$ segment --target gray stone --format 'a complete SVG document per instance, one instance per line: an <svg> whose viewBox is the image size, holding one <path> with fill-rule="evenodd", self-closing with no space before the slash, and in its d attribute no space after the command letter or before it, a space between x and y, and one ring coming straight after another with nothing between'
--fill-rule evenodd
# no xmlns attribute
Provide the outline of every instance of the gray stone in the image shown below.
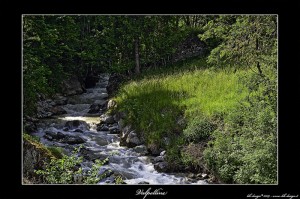
<svg viewBox="0 0 300 199"><path fill-rule="evenodd" d="M67 136L60 142L70 144L72 145L75 144L80 144L85 142L86 141L82 138L77 136Z"/></svg>
<svg viewBox="0 0 300 199"><path fill-rule="evenodd" d="M118 126L112 126L114 127L110 127L109 130L111 134L119 134L120 132L120 128L119 130Z"/></svg>
<svg viewBox="0 0 300 199"><path fill-rule="evenodd" d="M120 119L118 122L118 125L121 130L123 128L125 124L124 119Z"/></svg>
<svg viewBox="0 0 300 199"><path fill-rule="evenodd" d="M132 148L134 147L142 144L140 140L135 132L136 131L131 131L128 135L126 141L126 143L127 147Z"/></svg>
<svg viewBox="0 0 300 199"><path fill-rule="evenodd" d="M155 157L153 161L155 162L153 163L163 162L164 161L164 157L162 156L158 156L156 157Z"/></svg>
<svg viewBox="0 0 300 199"><path fill-rule="evenodd" d="M151 183L144 181L142 181L137 184L149 184Z"/></svg>
<svg viewBox="0 0 300 199"><path fill-rule="evenodd" d="M168 170L168 164L165 162L159 162L155 164L154 165L155 170L157 170L159 172L167 172Z"/></svg>
<svg viewBox="0 0 300 199"><path fill-rule="evenodd" d="M54 100L55 104L58 105L66 105L68 101L67 97L61 96L59 95L55 97Z"/></svg>
<svg viewBox="0 0 300 199"><path fill-rule="evenodd" d="M115 121L113 117L111 116L105 115L101 115L100 118L100 123L112 124L116 122Z"/></svg>
<svg viewBox="0 0 300 199"><path fill-rule="evenodd" d="M166 155L166 151L165 150L161 152L160 155L161 156L165 156Z"/></svg>
<svg viewBox="0 0 300 199"><path fill-rule="evenodd" d="M88 114L89 113L98 113L99 112L101 107L99 106L101 105L96 104L92 104L89 108Z"/></svg>
<svg viewBox="0 0 300 199"><path fill-rule="evenodd" d="M140 145L133 148L133 150L137 153L138 153L143 156L147 155L148 154L147 147L144 145Z"/></svg>
<svg viewBox="0 0 300 199"><path fill-rule="evenodd" d="M102 125L97 127L97 131L109 131L109 127L106 126L106 125Z"/></svg>
<svg viewBox="0 0 300 199"><path fill-rule="evenodd" d="M84 131L80 129L75 129L74 132L76 132L83 133Z"/></svg>
<svg viewBox="0 0 300 199"><path fill-rule="evenodd" d="M126 140L127 140L128 135L131 131L131 126L127 126L123 128L121 132L120 142L120 146L127 146Z"/></svg>
<svg viewBox="0 0 300 199"><path fill-rule="evenodd" d="M151 145L150 143L147 147L148 150L150 154L154 155L155 156L161 155L159 154L164 150L160 148L159 147L157 144L153 143Z"/></svg>
<svg viewBox="0 0 300 199"><path fill-rule="evenodd" d="M110 109L116 107L117 104L115 100L111 99L108 101L107 108L108 109Z"/></svg>
<svg viewBox="0 0 300 199"><path fill-rule="evenodd" d="M55 107L51 107L49 110L53 115L57 115L66 114L67 112L67 111L63 109L64 108L57 106L53 106Z"/></svg>
<svg viewBox="0 0 300 199"><path fill-rule="evenodd" d="M65 96L76 95L74 94L79 94L83 93L83 90L81 85L77 77L75 76L74 76L70 77L70 78L63 81L62 82L62 91Z"/></svg>
<svg viewBox="0 0 300 199"><path fill-rule="evenodd" d="M71 121L67 121L64 126L65 127L69 128L70 129L75 129L79 128L83 130L87 130L89 127L89 126L85 121L77 120L73 120Z"/></svg>
<svg viewBox="0 0 300 199"><path fill-rule="evenodd" d="M57 132L57 139L62 139L66 137L66 135L61 132Z"/></svg>

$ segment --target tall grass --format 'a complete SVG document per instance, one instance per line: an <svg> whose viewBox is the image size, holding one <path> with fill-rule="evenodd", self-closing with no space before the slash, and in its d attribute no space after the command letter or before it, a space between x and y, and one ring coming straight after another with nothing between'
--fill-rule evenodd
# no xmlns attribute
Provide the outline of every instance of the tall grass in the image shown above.
<svg viewBox="0 0 300 199"><path fill-rule="evenodd" d="M229 69L225 70L219 69L220 70L204 68L202 64L197 66L190 64L187 70L172 70L168 69L164 71L160 69L159 74L155 71L150 72L137 80L133 80L122 87L119 92L116 98L120 110L128 113L127 121L131 124L138 130L144 134L146 141L160 143L163 136L169 136L176 132L178 118L183 117L187 121L201 114L209 117L215 114L228 112L237 104L240 99L244 98L247 94L247 89L238 81L238 77L244 74L246 71L240 71L234 72ZM204 64L198 61L197 63Z"/></svg>

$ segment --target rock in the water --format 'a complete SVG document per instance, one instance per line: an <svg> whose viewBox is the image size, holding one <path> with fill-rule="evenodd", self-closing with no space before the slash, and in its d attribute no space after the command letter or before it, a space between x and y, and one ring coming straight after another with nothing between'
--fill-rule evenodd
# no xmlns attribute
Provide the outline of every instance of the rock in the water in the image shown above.
<svg viewBox="0 0 300 199"><path fill-rule="evenodd" d="M108 101L107 108L108 109L114 108L117 104L115 100L111 99Z"/></svg>
<svg viewBox="0 0 300 199"><path fill-rule="evenodd" d="M114 116L102 115L100 117L100 123L112 124L116 122L115 121L113 117Z"/></svg>
<svg viewBox="0 0 300 199"><path fill-rule="evenodd" d="M144 181L142 181L137 184L149 184L151 183Z"/></svg>
<svg viewBox="0 0 300 199"><path fill-rule="evenodd" d="M155 162L153 163L163 162L164 161L164 157L162 156L158 156L156 157L155 157L153 161Z"/></svg>
<svg viewBox="0 0 300 199"><path fill-rule="evenodd" d="M127 148L128 147L130 148L135 147L142 144L142 143L135 132L136 131L131 131L128 135L126 141Z"/></svg>
<svg viewBox="0 0 300 199"><path fill-rule="evenodd" d="M38 120L34 118L29 117L25 117L23 120L24 128L25 131L29 133L33 132L37 130L37 126L36 123Z"/></svg>
<svg viewBox="0 0 300 199"><path fill-rule="evenodd" d="M83 133L84 131L80 129L75 129L74 132L76 132Z"/></svg>
<svg viewBox="0 0 300 199"><path fill-rule="evenodd" d="M143 156L147 155L148 154L147 147L144 145L140 145L133 148L133 150L137 153L138 153Z"/></svg>
<svg viewBox="0 0 300 199"><path fill-rule="evenodd" d="M73 144L80 144L85 142L85 140L80 137L76 136L67 136L60 142L70 144L72 145Z"/></svg>
<svg viewBox="0 0 300 199"><path fill-rule="evenodd" d="M157 144L151 143L153 144L149 144L147 148L148 148L149 153L155 156L161 155L159 154L164 150L160 148L159 147Z"/></svg>
<svg viewBox="0 0 300 199"><path fill-rule="evenodd" d="M121 132L120 145L121 146L126 146L127 144L126 142L128 135L131 131L131 126L127 126L123 128Z"/></svg>
<svg viewBox="0 0 300 199"><path fill-rule="evenodd" d="M68 101L67 97L66 97L59 95L55 97L54 100L55 104L58 105L66 105Z"/></svg>
<svg viewBox="0 0 300 199"><path fill-rule="evenodd" d="M110 127L109 130L111 134L119 134L120 132L120 128L119 130L118 126L112 126L114 127Z"/></svg>
<svg viewBox="0 0 300 199"><path fill-rule="evenodd" d="M57 139L62 139L66 137L66 135L61 132L57 132L56 136L57 134Z"/></svg>
<svg viewBox="0 0 300 199"><path fill-rule="evenodd" d="M98 113L99 112L101 107L99 106L101 105L96 104L92 104L89 108L88 114L89 113Z"/></svg>
<svg viewBox="0 0 300 199"><path fill-rule="evenodd" d="M71 121L67 121L64 127L66 127L70 129L76 129L80 128L82 130L86 130L90 127L89 126L85 121L77 120L73 120Z"/></svg>
<svg viewBox="0 0 300 199"><path fill-rule="evenodd" d="M160 155L161 156L165 156L166 155L166 151L165 150L161 152Z"/></svg>
<svg viewBox="0 0 300 199"><path fill-rule="evenodd" d="M63 130L64 131L69 131L69 128L68 127L64 127Z"/></svg>
<svg viewBox="0 0 300 199"><path fill-rule="evenodd" d="M75 76L73 76L68 79L63 81L62 84L62 91L64 95L68 96L72 95L79 94L83 93L84 91L81 84L80 83L77 77Z"/></svg>
<svg viewBox="0 0 300 199"><path fill-rule="evenodd" d="M97 131L109 131L109 127L106 126L106 125L102 125L97 127Z"/></svg>
<svg viewBox="0 0 300 199"><path fill-rule="evenodd" d="M57 115L66 114L67 112L67 111L63 109L64 108L57 106L55 106L49 109L51 110L49 110L53 115Z"/></svg>
<svg viewBox="0 0 300 199"><path fill-rule="evenodd" d="M155 164L154 165L155 170L157 170L159 172L167 172L168 170L168 164L165 162L159 162Z"/></svg>
<svg viewBox="0 0 300 199"><path fill-rule="evenodd" d="M125 124L124 119L120 119L118 122L118 125L121 130L123 128Z"/></svg>

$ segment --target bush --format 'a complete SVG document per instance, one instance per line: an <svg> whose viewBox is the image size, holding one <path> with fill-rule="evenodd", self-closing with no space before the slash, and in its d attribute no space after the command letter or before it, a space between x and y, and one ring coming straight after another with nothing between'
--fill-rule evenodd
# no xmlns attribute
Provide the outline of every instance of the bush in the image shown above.
<svg viewBox="0 0 300 199"><path fill-rule="evenodd" d="M204 152L204 157L207 164L220 178L224 182L244 183L267 184L273 184L277 182L277 119L276 88L271 88L273 79L259 79L253 82L261 82L254 87L250 82L248 86L253 89L248 97L238 106L225 117L225 128L217 130L212 134L212 141L209 142L209 146Z"/></svg>
<svg viewBox="0 0 300 199"><path fill-rule="evenodd" d="M51 152L53 156L59 159L61 159L63 156L63 151L61 147L47 147L47 149Z"/></svg>
<svg viewBox="0 0 300 199"><path fill-rule="evenodd" d="M204 168L203 161L203 152L205 144L204 143L200 143L194 144L195 143L191 143L187 146L183 147L183 148L181 151L181 156L182 161L185 166L191 166L191 168L195 170L199 170Z"/></svg>
<svg viewBox="0 0 300 199"><path fill-rule="evenodd" d="M209 138L210 134L217 128L216 124L214 124L211 120L206 117L202 116L199 116L195 118L191 119L187 126L185 130L184 128L183 134L186 141L191 142L199 142L208 138Z"/></svg>
<svg viewBox="0 0 300 199"><path fill-rule="evenodd" d="M91 170L84 174L80 165L83 159L83 158L78 156L77 154L80 149L80 147L73 151L72 155L70 156L63 155L61 159L57 159L55 158L51 159L50 163L46 163L45 168L46 169L34 171L39 175L43 177L45 182L51 184L74 184L78 183L89 184L94 184L98 182L105 177L106 173L99 175L98 172L100 167L108 161L108 158L102 161L96 160L94 165L93 165Z"/></svg>

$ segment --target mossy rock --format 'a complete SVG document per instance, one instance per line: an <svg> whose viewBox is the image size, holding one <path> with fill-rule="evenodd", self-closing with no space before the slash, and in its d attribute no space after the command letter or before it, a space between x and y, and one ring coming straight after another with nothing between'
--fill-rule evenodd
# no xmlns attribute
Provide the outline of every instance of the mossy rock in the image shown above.
<svg viewBox="0 0 300 199"><path fill-rule="evenodd" d="M24 134L23 139L23 177L27 178L30 181L34 183L42 183L43 180L33 171L40 169L43 169L45 162L50 162L51 158L55 158L49 150L43 145L27 134Z"/></svg>

